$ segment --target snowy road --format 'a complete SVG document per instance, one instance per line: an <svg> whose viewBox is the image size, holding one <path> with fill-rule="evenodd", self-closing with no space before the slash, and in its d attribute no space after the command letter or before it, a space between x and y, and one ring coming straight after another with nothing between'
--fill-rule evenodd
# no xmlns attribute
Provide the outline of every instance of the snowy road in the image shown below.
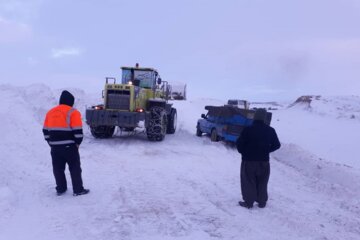
<svg viewBox="0 0 360 240"><path fill-rule="evenodd" d="M113 139L98 140L91 137L88 130L80 151L82 162L84 185L92 190L88 196L73 197L70 192L60 197L55 195L49 150L41 135L41 118L36 113L43 114L46 109L56 102L56 94L44 86L35 86L16 95L15 87L1 86L0 92L8 101L0 103L2 122L1 131L5 133L1 140L0 191L0 239L191 239L360 239L360 175L359 168L328 161L303 148L297 143L285 141L281 150L273 154L269 188L270 198L267 208L249 210L238 207L237 203L241 197L239 179L240 156L233 147L220 143L213 143L206 137L199 138L195 136L195 123L205 104L215 104L216 100L200 100L192 102L176 102L180 118L176 135L167 135L165 141L158 143L148 142L143 134L128 136L116 135ZM284 135L282 121L286 116L285 111L278 114L281 121L276 124L280 137ZM79 109L93 99L79 92L82 97Z"/></svg>

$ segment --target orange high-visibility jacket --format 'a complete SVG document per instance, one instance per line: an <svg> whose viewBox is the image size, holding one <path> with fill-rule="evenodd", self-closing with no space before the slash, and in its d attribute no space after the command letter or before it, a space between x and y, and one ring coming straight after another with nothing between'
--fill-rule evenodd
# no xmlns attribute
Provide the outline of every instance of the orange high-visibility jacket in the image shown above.
<svg viewBox="0 0 360 240"><path fill-rule="evenodd" d="M81 115L79 111L67 105L61 104L48 111L45 119L43 128L43 132L45 139L49 144L51 146L61 145L76 144L80 145L82 141L83 137L82 124Z"/></svg>

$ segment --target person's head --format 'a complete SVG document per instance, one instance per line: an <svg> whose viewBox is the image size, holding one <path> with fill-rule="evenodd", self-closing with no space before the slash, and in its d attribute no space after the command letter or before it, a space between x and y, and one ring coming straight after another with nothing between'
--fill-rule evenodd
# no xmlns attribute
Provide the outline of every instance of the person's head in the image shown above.
<svg viewBox="0 0 360 240"><path fill-rule="evenodd" d="M266 109L260 108L258 109L256 109L254 116L254 121L260 121L264 122L266 118L267 113Z"/></svg>
<svg viewBox="0 0 360 240"><path fill-rule="evenodd" d="M61 93L61 94L59 102L59 104L62 104L67 105L72 107L74 104L74 100L75 102L74 96L69 92L65 90Z"/></svg>

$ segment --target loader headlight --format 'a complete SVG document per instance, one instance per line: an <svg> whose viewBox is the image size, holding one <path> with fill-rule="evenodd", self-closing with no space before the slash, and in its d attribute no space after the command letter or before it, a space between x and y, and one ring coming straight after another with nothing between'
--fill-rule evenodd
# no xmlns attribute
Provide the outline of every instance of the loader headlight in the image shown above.
<svg viewBox="0 0 360 240"><path fill-rule="evenodd" d="M128 85L133 85L132 81L130 81L129 80Z"/></svg>
<svg viewBox="0 0 360 240"><path fill-rule="evenodd" d="M144 109L140 108L137 108L136 111L137 112L141 113L144 112Z"/></svg>

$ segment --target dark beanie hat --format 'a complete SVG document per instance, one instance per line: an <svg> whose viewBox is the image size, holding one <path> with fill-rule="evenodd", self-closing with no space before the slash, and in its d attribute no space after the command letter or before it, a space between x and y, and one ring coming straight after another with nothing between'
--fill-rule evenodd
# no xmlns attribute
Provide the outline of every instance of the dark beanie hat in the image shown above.
<svg viewBox="0 0 360 240"><path fill-rule="evenodd" d="M266 109L260 108L256 110L254 116L254 120L261 121L265 121L267 113L267 111L265 110Z"/></svg>
<svg viewBox="0 0 360 240"><path fill-rule="evenodd" d="M69 92L65 90L64 90L61 95L60 97L59 104L62 104L67 105L72 107L74 104L74 96Z"/></svg>

